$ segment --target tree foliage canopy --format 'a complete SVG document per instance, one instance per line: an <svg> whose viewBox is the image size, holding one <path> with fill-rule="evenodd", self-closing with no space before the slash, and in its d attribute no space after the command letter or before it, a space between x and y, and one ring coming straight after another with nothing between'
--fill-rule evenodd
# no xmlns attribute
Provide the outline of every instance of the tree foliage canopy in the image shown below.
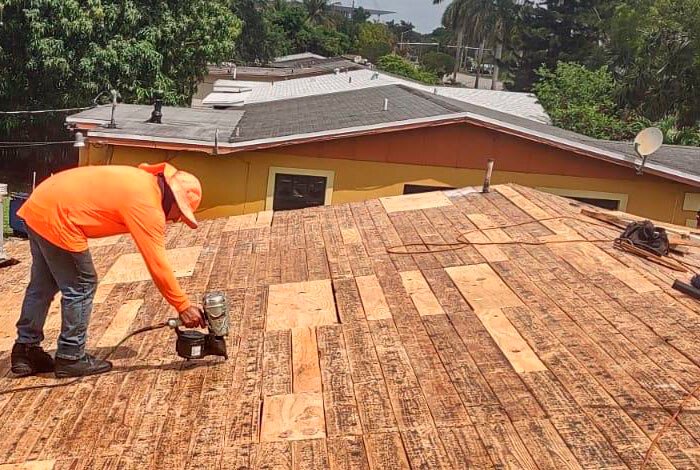
<svg viewBox="0 0 700 470"><path fill-rule="evenodd" d="M229 59L233 53L235 40L240 32L240 23L233 14L226 2L203 0L148 0L93 0L86 2L75 0L11 0L4 2L3 26L0 30L0 109L65 107L87 105L99 92L113 88L119 90L124 101L141 102L147 101L155 89L164 90L166 102L184 104L190 99L206 69L207 64Z"/></svg>
<svg viewBox="0 0 700 470"><path fill-rule="evenodd" d="M378 66L381 70L398 75L427 84L435 84L439 83L438 77L433 73L429 72L398 55L394 54L389 54L380 58L378 62Z"/></svg>
<svg viewBox="0 0 700 470"><path fill-rule="evenodd" d="M357 49L360 54L372 62L376 62L381 57L390 53L393 47L395 39L389 28L385 25L380 23L370 23L366 22L360 26L357 39Z"/></svg>

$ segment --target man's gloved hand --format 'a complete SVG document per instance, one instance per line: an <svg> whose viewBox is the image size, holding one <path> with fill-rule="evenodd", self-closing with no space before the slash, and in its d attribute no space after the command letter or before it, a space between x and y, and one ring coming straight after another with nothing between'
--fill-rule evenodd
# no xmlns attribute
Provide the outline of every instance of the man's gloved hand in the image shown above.
<svg viewBox="0 0 700 470"><path fill-rule="evenodd" d="M181 320L185 327L189 328L206 327L202 311L197 306L191 306L178 314Z"/></svg>

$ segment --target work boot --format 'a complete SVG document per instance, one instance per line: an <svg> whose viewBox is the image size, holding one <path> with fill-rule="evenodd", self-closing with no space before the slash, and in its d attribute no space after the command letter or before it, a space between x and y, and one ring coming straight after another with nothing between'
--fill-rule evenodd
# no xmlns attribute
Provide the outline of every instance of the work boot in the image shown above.
<svg viewBox="0 0 700 470"><path fill-rule="evenodd" d="M54 360L49 354L45 352L39 344L25 344L15 343L11 353L11 371L19 377L23 377L39 373L54 372Z"/></svg>
<svg viewBox="0 0 700 470"><path fill-rule="evenodd" d="M107 372L112 369L112 363L108 361L99 359L89 354L85 353L82 358L75 360L71 360L57 357L55 363L55 378L79 377L99 374Z"/></svg>

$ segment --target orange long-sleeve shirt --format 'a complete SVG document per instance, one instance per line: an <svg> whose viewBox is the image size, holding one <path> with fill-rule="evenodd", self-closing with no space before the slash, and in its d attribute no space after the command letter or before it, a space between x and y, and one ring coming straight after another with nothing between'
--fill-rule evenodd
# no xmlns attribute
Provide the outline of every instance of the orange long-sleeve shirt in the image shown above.
<svg viewBox="0 0 700 470"><path fill-rule="evenodd" d="M162 196L156 176L142 169L126 166L89 166L67 170L54 175L38 185L34 191L18 212L32 230L53 244L70 252L80 252L88 249L87 239L130 233L143 257L154 282L167 301L180 313L192 305L181 288L166 257L165 246L166 218L161 205Z"/></svg>

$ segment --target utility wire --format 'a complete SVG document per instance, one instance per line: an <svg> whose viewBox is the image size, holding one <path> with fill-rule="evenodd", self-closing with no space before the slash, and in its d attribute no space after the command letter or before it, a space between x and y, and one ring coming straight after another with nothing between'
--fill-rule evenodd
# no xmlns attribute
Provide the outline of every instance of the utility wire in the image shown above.
<svg viewBox="0 0 700 470"><path fill-rule="evenodd" d="M57 113L64 112L81 111L93 108L94 106L80 107L68 108L54 109L32 110L3 111L0 111L0 115L22 115L27 114L31 115L34 114L38 114Z"/></svg>
<svg viewBox="0 0 700 470"><path fill-rule="evenodd" d="M75 140L68 141L57 141L35 142L18 142L20 141L12 142L0 142L0 148L14 148L33 147L37 147L54 145L75 144Z"/></svg>

